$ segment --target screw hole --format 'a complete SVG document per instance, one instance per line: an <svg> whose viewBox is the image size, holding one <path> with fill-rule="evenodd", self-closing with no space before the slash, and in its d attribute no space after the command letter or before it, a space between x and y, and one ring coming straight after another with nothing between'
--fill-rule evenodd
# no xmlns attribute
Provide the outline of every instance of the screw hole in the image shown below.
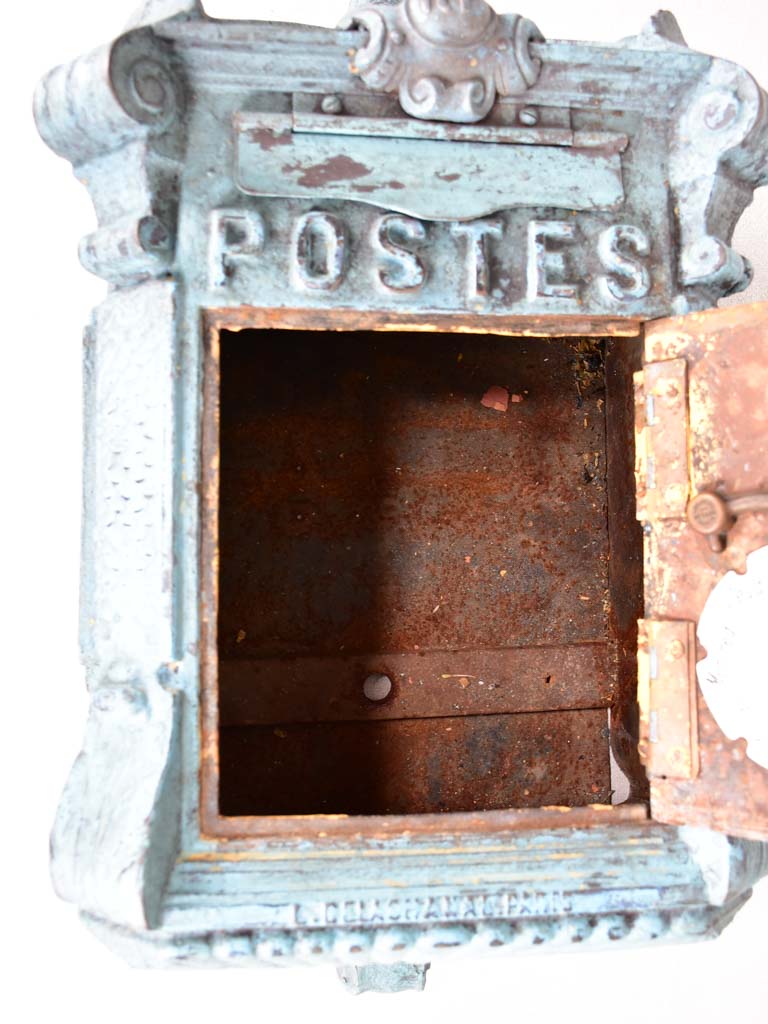
<svg viewBox="0 0 768 1024"><path fill-rule="evenodd" d="M392 681L387 675L375 673L368 676L363 683L363 693L366 699L373 703L379 703L385 700L390 694L392 690Z"/></svg>

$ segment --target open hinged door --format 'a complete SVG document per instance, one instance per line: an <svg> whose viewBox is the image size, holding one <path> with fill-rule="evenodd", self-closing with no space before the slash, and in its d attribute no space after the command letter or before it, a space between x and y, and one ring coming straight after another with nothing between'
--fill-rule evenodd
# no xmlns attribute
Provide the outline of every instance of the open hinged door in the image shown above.
<svg viewBox="0 0 768 1024"><path fill-rule="evenodd" d="M639 658L640 752L651 783L651 817L664 823L707 826L740 837L768 839L768 303L711 311L647 324L643 370L636 375L636 476L639 519L645 524L645 619L640 623Z"/></svg>

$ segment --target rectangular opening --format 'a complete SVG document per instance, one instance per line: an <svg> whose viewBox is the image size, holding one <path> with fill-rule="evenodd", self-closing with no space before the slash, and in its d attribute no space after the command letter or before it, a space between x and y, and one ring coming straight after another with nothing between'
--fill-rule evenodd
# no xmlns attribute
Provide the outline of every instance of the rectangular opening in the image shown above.
<svg viewBox="0 0 768 1024"><path fill-rule="evenodd" d="M218 381L207 381L218 397L218 490L209 528L218 544L215 698L218 811L226 817L421 815L612 803L619 795L642 799L645 781L635 753L635 621L642 613L641 533L634 519L632 380L641 344L634 339L532 338L408 331L217 330Z"/></svg>

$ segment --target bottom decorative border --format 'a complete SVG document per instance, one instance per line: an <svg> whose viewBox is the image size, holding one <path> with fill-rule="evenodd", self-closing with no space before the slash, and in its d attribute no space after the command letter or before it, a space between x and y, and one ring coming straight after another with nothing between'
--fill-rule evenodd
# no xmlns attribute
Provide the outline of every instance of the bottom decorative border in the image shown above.
<svg viewBox="0 0 768 1024"><path fill-rule="evenodd" d="M576 947L592 949L602 946L694 941L716 937L751 895L749 890L721 906L701 905L654 912L601 914L429 926L409 925L377 927L364 930L335 929L214 931L178 934L165 931L135 932L83 913L84 920L97 937L135 967L242 967L332 964L336 966L409 963L424 964L449 954L486 955L496 952L560 951Z"/></svg>

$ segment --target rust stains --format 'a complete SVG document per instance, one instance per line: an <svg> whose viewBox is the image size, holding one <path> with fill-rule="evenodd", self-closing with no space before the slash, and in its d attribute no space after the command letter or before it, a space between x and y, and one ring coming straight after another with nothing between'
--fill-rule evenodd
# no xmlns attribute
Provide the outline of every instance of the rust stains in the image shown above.
<svg viewBox="0 0 768 1024"><path fill-rule="evenodd" d="M764 401L768 343L765 304L717 310L658 322L648 326L645 339L646 378L675 361L687 364L689 419L686 474L693 492L710 491L724 498L738 494L759 493L765 489L768 460L768 424ZM745 756L743 740L731 741L723 734L699 690L698 697L699 775L691 779L654 777L650 791L653 819L671 824L699 825L754 840L768 838L768 773ZM645 592L647 619L697 622L711 590L728 571L744 572L747 555L768 543L768 519L755 513L739 518L728 533L728 545L717 551L687 520L685 502L678 504L675 517L650 517L652 528L647 539Z"/></svg>
<svg viewBox="0 0 768 1024"><path fill-rule="evenodd" d="M449 827L443 815L420 815L356 818L345 815L315 815L291 817L220 817L209 807L204 809L206 825L204 835L229 839L228 849L185 854L184 860L192 863L297 860L307 857L306 849L272 851L266 843L254 847L253 839L277 838L305 840L308 827L313 830L313 857L342 858L350 855L345 841L353 836L356 856L376 859L382 857L406 857L458 853L486 853L487 845L477 845L474 836L493 836L501 849L514 850L502 845L505 837L521 831L542 831L551 829L598 828L608 825L635 825L639 834L628 842L634 844L642 842L643 831L648 824L647 808L640 804L593 804L583 807L552 806L543 808L506 809L502 811L458 813L452 816ZM422 841L407 846L381 847L379 841L399 835L415 836ZM655 852L642 848L642 856L653 856Z"/></svg>
<svg viewBox="0 0 768 1024"><path fill-rule="evenodd" d="M208 310L206 317L210 330L226 329L235 332L251 329L283 328L288 330L333 331L375 330L382 332L398 332L404 330L421 333L492 334L496 336L528 338L535 337L611 337L634 338L640 335L640 321L622 316L581 316L552 314L538 315L483 314L475 312L459 315L448 313L415 313L366 309L326 308L299 309L295 308L267 309L244 305L235 309L215 308Z"/></svg>
<svg viewBox="0 0 768 1024"><path fill-rule="evenodd" d="M487 335L463 335L460 345L438 335L347 335L334 330L319 342L314 332L231 334L222 341L219 658L222 811L229 815L327 813L378 814L455 812L550 804L583 804L609 798L607 713L614 691L603 597L607 584L607 519L604 504L604 457L585 486L583 451L605 451L605 427L596 405L603 389L585 387L582 409L574 409L574 340L511 345ZM392 698L386 706L365 700L364 681L374 673L392 680ZM508 416L512 383L525 400Z"/></svg>
<svg viewBox="0 0 768 1024"><path fill-rule="evenodd" d="M264 733L276 756L283 760L303 734L318 734L302 754L303 762L321 759L328 751L320 735L344 734L336 761L356 762L354 747L362 743L369 761L368 774L378 766L377 785L369 806L389 808L391 815L373 819L364 815L347 819L337 813L359 801L353 784L344 791L344 773L335 762L332 766L333 781L314 805L329 835L394 834L402 829L434 831L440 827L440 810L465 807L469 827L484 831L494 828L495 814L504 828L518 812L490 810L495 806L583 803L601 799L607 782L601 773L607 747L606 706L615 702L610 656L605 660L606 644L613 645L600 596L605 587L606 550L592 551L588 563L578 570L579 587L571 592L567 585L583 542L583 532L599 520L599 534L605 531L603 460L589 489L578 481L584 447L601 449L602 424L599 380L584 389L582 409L573 409L574 371L586 372L588 386L595 367L588 365L596 353L573 351L578 342L555 317L546 322L546 328L570 336L567 342L536 343L530 350L524 334L539 332L539 322L500 320L475 316L459 322L435 313L427 324L420 317L355 311L268 311L245 308L210 311L206 317L212 343L218 341L218 331L227 326L233 331L230 344L240 335L243 355L254 346L247 329L278 326L309 334L302 346L312 353L318 347L308 345L316 330L334 329L321 348L318 376L325 378L335 365L342 375L327 395L335 415L318 419L326 425L319 440L315 429L310 446L303 445L300 459L285 451L273 479L281 484L296 475L298 489L286 524L293 540L305 545L317 531L330 537L338 572L328 577L336 591L343 585L345 571L363 541L373 548L374 559L369 559L368 583L373 572L376 612L372 622L377 634L366 643L344 643L344 649L307 651L299 658L290 635L291 620L284 618L262 637L267 646L282 649L266 651L247 616L234 614L230 598L239 596L226 586L224 607L215 615L218 569L207 571L204 607L208 609L208 628L204 638L203 749L209 753L201 770L201 805L204 833L235 838L249 836L306 834L307 818L252 818L247 807L234 818L221 817L221 810L231 810L238 797L236 778L229 794L220 793L219 734L226 731L235 744L251 730L239 699L254 690L251 669L258 666L260 676L273 678L266 690L276 698L261 725L254 723L254 733ZM429 350L427 384L419 384L425 352L410 366L415 338L404 348L397 337L375 340L367 368L331 358L334 339L342 325L348 329L420 332L445 332L443 339L417 339L420 350L424 343ZM509 500L520 511L520 558L507 546L496 558L476 530L454 532L470 516L482 515L484 523L496 534L494 513L513 514L507 507ZM516 391L524 399L513 416L489 416L481 410L480 403L490 358L514 361L497 380L514 381ZM442 460L451 452L451 464L458 458L462 488L446 487L446 499L451 503L450 531L432 529L427 521L407 538L415 540L415 546L397 545L415 498L422 497L415 507L421 518L433 519L440 511L442 482L455 485L454 473L443 473ZM237 442L224 462L236 473L245 472L251 483L240 496L239 510L250 516L264 509L252 474L253 430L238 430ZM376 430L372 455L381 486L366 490L352 486L366 465L365 430L344 436L343 427L357 408L375 412L375 423L388 429ZM528 723L510 698L519 696L518 688L504 685L507 678L521 679L518 671L485 660L509 656L541 659L541 666L530 664L531 695L540 694L530 709L533 715ZM402 780L426 757L423 786L408 808L408 817L399 816L385 784L390 773ZM368 671L384 671L397 683L397 703L381 709L374 705L361 707L360 685ZM308 659L316 659L324 677L336 681L340 668L350 669L341 687L304 688L301 695L282 693L282 686L296 659L296 681L303 678ZM599 692L574 701L573 681L596 683L595 672L563 670L558 651L569 659L579 650L586 656L601 654ZM554 469L547 459L561 456L571 440L574 474L554 472L559 520L546 516L547 495L542 492L541 473L549 480ZM383 635L408 624L401 615L388 615L402 605L396 592L400 579L416 599L407 603L420 626L409 648L400 637ZM518 641L499 653L496 637L490 651L479 634L489 614L494 623L513 624ZM218 449L219 434L216 415L219 375L207 367L209 456ZM432 729L455 752L462 751L462 766L446 767L445 758L430 763L424 732ZM283 604L283 590L293 590L289 547L281 543L282 567L270 591L270 603ZM332 528L350 502L343 498L350 490L376 514L350 518L351 528L337 535ZM216 548L218 513L233 503L214 500L206 515L205 534L208 541L208 558ZM316 461L334 439L339 442L330 453L346 471L337 479L336 462L323 461L321 477L307 476L308 454ZM330 492L327 523L312 515L311 483L326 484L318 497ZM519 750L520 771L530 769L532 776L523 778L516 769L510 772L498 745L506 740ZM546 612L542 618L542 601L512 599L529 597L525 588L544 589L549 578L555 585L546 595ZM365 617L355 613L347 631L352 641L366 639L358 634L368 629ZM496 472L500 441L514 467L514 475ZM293 437L303 421L292 417L266 421L279 431L282 423ZM384 580L377 567L391 563L393 552L404 571ZM261 566L263 545L243 554L251 569ZM439 716L420 717L426 709L399 705L434 701ZM486 334L520 335L520 344L511 348ZM475 769L489 757L491 774L471 783ZM231 428L232 394L224 395L224 419ZM529 624L536 620L546 636L528 637ZM223 649L217 652L216 631L210 616L211 609L218 622ZM262 337L253 358L263 363L266 338ZM457 647L452 638L459 626L468 643ZM538 369L536 389L528 379L537 367L529 364L535 352ZM243 669L242 688L229 673L235 667ZM269 672L272 659L282 663L279 678ZM543 516L555 538L539 534ZM600 320L600 333L612 333L615 324ZM477 600L489 586L496 601ZM290 699L291 716L274 705ZM309 698L322 698L323 708L309 707ZM348 713L352 705L365 720L355 721ZM601 579L595 588L585 582L593 573ZM382 745L384 735L398 738L394 746ZM223 683L227 698L220 702L217 683ZM358 536L360 519L367 523L365 536ZM531 444L534 422L543 429L534 431L539 443ZM463 338L451 340L451 331L460 331ZM418 560L426 542L428 558ZM218 364L218 344L212 344L212 351ZM513 481L510 492L498 482ZM218 498L218 487L212 482L212 498ZM455 676L448 683L441 681L444 673ZM558 696L563 679L568 693ZM566 611L570 594L573 600L570 615ZM402 664L391 663L393 650ZM478 418L473 431L467 418ZM255 426L247 417L240 427ZM372 529L375 544L365 541ZM209 457L212 470L217 477L218 468ZM579 366L579 354L585 357L586 366ZM597 333L597 323L584 323ZM263 395L268 399L273 389L267 387ZM564 564L558 552L566 547ZM418 441L426 433L431 443ZM222 654L222 666L217 665L217 653ZM386 756L388 764L382 765L379 757ZM483 607L482 620L475 614ZM584 593L594 598L584 602ZM253 650L254 637L260 649ZM427 676L436 682L427 686ZM542 444L545 435L552 443ZM292 657L284 648L288 642ZM394 716L406 712L406 719Z"/></svg>
<svg viewBox="0 0 768 1024"><path fill-rule="evenodd" d="M604 710L573 710L555 714L501 715L366 722L333 722L272 727L229 727L221 730L222 787L220 797L223 814L235 817L248 814L303 815L312 813L381 814L448 813L503 810L511 805L534 808L554 804L569 806L610 802L610 774L603 730L606 716Z"/></svg>
<svg viewBox="0 0 768 1024"><path fill-rule="evenodd" d="M226 641L226 654L220 662L220 726L265 725L296 723L413 719L607 708L615 700L611 650L600 642L475 651L425 651L359 655L308 656L289 658L239 657L240 642L235 637L234 644ZM373 703L364 696L363 679L384 674L393 682L390 699ZM504 568L498 574L503 581L510 573ZM450 692L458 687L465 693Z"/></svg>

